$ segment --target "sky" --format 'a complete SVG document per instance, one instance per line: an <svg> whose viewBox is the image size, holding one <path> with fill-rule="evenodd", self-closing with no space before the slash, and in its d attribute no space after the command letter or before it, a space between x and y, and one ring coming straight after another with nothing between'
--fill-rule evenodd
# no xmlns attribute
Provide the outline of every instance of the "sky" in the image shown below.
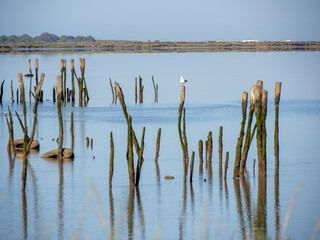
<svg viewBox="0 0 320 240"><path fill-rule="evenodd" d="M84 36L91 35L95 38L103 40L180 41L212 41L265 40L272 41L281 40L304 41L320 41L320 35L320 0L200 0L196 1L186 0L164 0L160 1L150 0L30 0L1 0L0 29L0 35L18 35L27 34L31 36L37 36L44 32L52 33L59 36L63 35Z"/></svg>

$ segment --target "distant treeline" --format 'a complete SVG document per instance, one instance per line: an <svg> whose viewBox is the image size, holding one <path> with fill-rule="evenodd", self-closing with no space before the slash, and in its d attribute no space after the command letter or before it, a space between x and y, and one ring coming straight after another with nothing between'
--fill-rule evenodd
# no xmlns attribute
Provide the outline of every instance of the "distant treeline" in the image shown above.
<svg viewBox="0 0 320 240"><path fill-rule="evenodd" d="M75 36L77 37L63 35L60 37L54 34L48 33L43 33L39 36L32 37L26 34L20 35L22 36L12 35L9 36L3 35L0 36L0 43L23 43L42 42L95 42L95 38L89 35L90 36Z"/></svg>

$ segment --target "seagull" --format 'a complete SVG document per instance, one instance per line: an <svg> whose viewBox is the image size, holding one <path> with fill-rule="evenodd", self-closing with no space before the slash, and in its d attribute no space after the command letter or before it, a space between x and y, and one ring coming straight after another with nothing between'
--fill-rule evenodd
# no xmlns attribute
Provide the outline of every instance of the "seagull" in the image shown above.
<svg viewBox="0 0 320 240"><path fill-rule="evenodd" d="M181 84L185 84L187 81L187 80L183 78L183 76L180 77L180 82Z"/></svg>

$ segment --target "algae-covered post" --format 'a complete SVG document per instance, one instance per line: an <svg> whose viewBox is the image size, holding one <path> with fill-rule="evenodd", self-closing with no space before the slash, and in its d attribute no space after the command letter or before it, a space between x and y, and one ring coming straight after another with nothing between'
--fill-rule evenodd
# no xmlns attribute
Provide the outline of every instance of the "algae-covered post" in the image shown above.
<svg viewBox="0 0 320 240"><path fill-rule="evenodd" d="M228 164L229 158L229 153L227 150L226 155L226 156L224 168L224 179L226 179L227 175Z"/></svg>
<svg viewBox="0 0 320 240"><path fill-rule="evenodd" d="M75 75L74 64L74 59L72 59L70 60L71 72L71 83L72 85L71 98L73 106L74 106L75 98L75 92L74 79Z"/></svg>
<svg viewBox="0 0 320 240"><path fill-rule="evenodd" d="M155 84L154 78L152 75L152 80L155 94L154 103L158 103L158 84Z"/></svg>
<svg viewBox="0 0 320 240"><path fill-rule="evenodd" d="M198 143L199 159L199 173L202 174L203 170L203 141L201 140L200 139Z"/></svg>
<svg viewBox="0 0 320 240"><path fill-rule="evenodd" d="M109 78L110 85L112 93L112 104L115 103L115 96L113 87L111 78Z"/></svg>
<svg viewBox="0 0 320 240"><path fill-rule="evenodd" d="M136 180L135 185L138 186L139 186L139 184L141 173L142 165L144 160L143 159L144 143L145 131L145 127L143 127L143 131L141 141L141 143L138 156L138 161L136 169ZM132 131L132 138L134 138L134 131Z"/></svg>
<svg viewBox="0 0 320 240"><path fill-rule="evenodd" d="M275 164L276 168L280 167L279 166L279 127L279 121L278 123L279 115L279 106L281 90L281 82L276 82L275 85L275 100L274 98L275 104L275 121L274 140L274 146Z"/></svg>
<svg viewBox="0 0 320 240"><path fill-rule="evenodd" d="M57 107L59 123L59 137L58 150L58 154L57 159L58 157L59 161L62 161L62 154L63 136L63 123L62 118L61 105L63 101L62 96L63 96L62 85L63 84L61 76L57 76Z"/></svg>
<svg viewBox="0 0 320 240"><path fill-rule="evenodd" d="M186 152L184 140L182 136L181 128L181 124L182 112L184 108L185 96L185 86L183 85L181 85L181 95L179 109L178 126L179 137L182 150L183 154L183 159L184 173L186 174L186 156Z"/></svg>
<svg viewBox="0 0 320 240"><path fill-rule="evenodd" d="M12 105L14 102L14 98L13 85L13 80L11 80L11 97Z"/></svg>
<svg viewBox="0 0 320 240"><path fill-rule="evenodd" d="M138 99L137 94L137 79L135 76L135 102L137 105L137 97Z"/></svg>
<svg viewBox="0 0 320 240"><path fill-rule="evenodd" d="M1 84L0 93L0 104L2 105L3 91L3 87L5 80L3 80Z"/></svg>
<svg viewBox="0 0 320 240"><path fill-rule="evenodd" d="M139 103L143 103L143 93L144 87L142 83L142 79L139 75Z"/></svg>
<svg viewBox="0 0 320 240"><path fill-rule="evenodd" d="M36 87L38 84L38 58L36 58L35 61L35 68L36 82Z"/></svg>
<svg viewBox="0 0 320 240"><path fill-rule="evenodd" d="M158 161L160 146L161 131L161 128L158 129L156 144L155 160L156 162Z"/></svg>
<svg viewBox="0 0 320 240"><path fill-rule="evenodd" d="M243 144L244 130L246 119L246 115L248 92L243 92L242 95L242 118L241 127L238 139L237 141L236 152L234 167L233 178L235 178L239 176L240 163L241 159L242 145Z"/></svg>
<svg viewBox="0 0 320 240"><path fill-rule="evenodd" d="M114 166L114 148L113 135L111 131L110 133L110 152L109 169L109 185L111 185L113 176Z"/></svg>
<svg viewBox="0 0 320 240"><path fill-rule="evenodd" d="M41 73L40 80L37 86L36 85L35 99L33 111L34 117L32 130L31 134L27 147L27 154L29 153L31 146L32 145L35 133L37 121L37 110L39 99L39 95L40 95L43 82L45 74ZM25 128L27 128L27 125L25 125Z"/></svg>
<svg viewBox="0 0 320 240"><path fill-rule="evenodd" d="M222 162L223 146L222 138L223 132L223 128L224 127L220 126L219 131L219 178L222 178Z"/></svg>
<svg viewBox="0 0 320 240"><path fill-rule="evenodd" d="M255 89L254 96L254 110L255 112L257 129L256 134L257 144L258 160L258 164L259 176L266 176L266 128L265 124L267 111L267 91L262 88L263 84L262 81L257 81L257 85Z"/></svg>
<svg viewBox="0 0 320 240"><path fill-rule="evenodd" d="M191 156L190 171L190 182L192 182L193 176L194 161L195 152L193 151Z"/></svg>
<svg viewBox="0 0 320 240"><path fill-rule="evenodd" d="M30 79L29 94L29 104L31 104L31 103L32 89L31 91L32 87L32 78L33 74L32 76L31 65L31 59L28 60L29 75Z"/></svg>
<svg viewBox="0 0 320 240"><path fill-rule="evenodd" d="M8 128L9 137L8 146L8 150L11 157L11 155L12 151L15 156L14 136L13 125L12 115L11 112L9 108L9 105L8 107L9 117L9 121L6 115L6 120Z"/></svg>
<svg viewBox="0 0 320 240"><path fill-rule="evenodd" d="M247 157L252 140L255 133L256 128L256 124L254 127L252 131L251 132L251 127L253 119L254 111L254 92L256 87L255 85L251 87L250 98L250 102L248 118L247 127L245 137L244 144L241 157L240 168L240 174L243 174L246 166Z"/></svg>
<svg viewBox="0 0 320 240"><path fill-rule="evenodd" d="M24 130L23 149L23 160L22 179L22 191L26 190L25 189L26 180L27 174L27 161L28 163L27 154L27 144L28 136L27 129L28 131L27 124L26 108L25 93L23 81L22 74L20 73L19 72L18 77L20 92L22 99L23 106L24 122Z"/></svg>

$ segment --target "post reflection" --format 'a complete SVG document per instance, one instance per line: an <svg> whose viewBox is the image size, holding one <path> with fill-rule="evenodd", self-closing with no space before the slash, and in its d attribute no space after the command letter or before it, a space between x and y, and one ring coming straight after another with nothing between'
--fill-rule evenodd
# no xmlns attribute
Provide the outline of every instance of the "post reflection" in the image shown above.
<svg viewBox="0 0 320 240"><path fill-rule="evenodd" d="M115 222L114 205L114 201L113 197L112 188L113 187L109 186L109 202L110 218L110 224L111 228L110 233L110 239L112 239L113 240L115 236Z"/></svg>
<svg viewBox="0 0 320 240"><path fill-rule="evenodd" d="M142 232L142 239L145 239L145 225L143 209L141 200L139 187L136 187L136 194L138 207L139 217L140 224L140 228Z"/></svg>
<svg viewBox="0 0 320 240"><path fill-rule="evenodd" d="M181 214L179 220L179 240L182 240L184 236L184 231L186 211L187 200L187 196L186 181L184 181L183 186L183 201Z"/></svg>
<svg viewBox="0 0 320 240"><path fill-rule="evenodd" d="M237 206L237 210L239 217L240 227L241 229L242 239L246 239L247 234L246 233L246 228L245 219L243 215L243 210L241 194L240 188L239 179L234 178L233 180L234 184L234 189L236 198Z"/></svg>
<svg viewBox="0 0 320 240"><path fill-rule="evenodd" d="M63 190L63 184L64 180L63 173L63 162L61 161L59 161L59 182L58 201L58 239L63 239L63 231L64 227L63 212L64 205Z"/></svg>
<svg viewBox="0 0 320 240"><path fill-rule="evenodd" d="M131 186L129 191L128 202L128 235L128 239L134 239L133 227L134 221L133 215L134 213L134 203L135 189L136 188Z"/></svg>
<svg viewBox="0 0 320 240"><path fill-rule="evenodd" d="M16 156L15 153L12 152L10 147L8 145L7 150L9 162L9 177L11 178L13 175L15 163Z"/></svg>
<svg viewBox="0 0 320 240"><path fill-rule="evenodd" d="M274 193L275 201L274 205L275 221L275 238L276 240L280 239L280 210L279 193L279 168L277 168L275 169L274 184Z"/></svg>
<svg viewBox="0 0 320 240"><path fill-rule="evenodd" d="M242 189L242 192L244 196L245 206L246 218L248 222L247 225L248 225L250 238L253 232L253 223L252 216L253 214L251 205L251 193L250 184L248 178L247 170L245 170L245 174L241 174L240 176L240 180Z"/></svg>
<svg viewBox="0 0 320 240"><path fill-rule="evenodd" d="M266 199L266 177L264 176L259 176L258 179L258 189L257 208L257 213L255 219L255 227L256 233L255 231L255 236L263 238L266 238L267 234L267 218Z"/></svg>
<svg viewBox="0 0 320 240"><path fill-rule="evenodd" d="M27 203L26 198L25 191L21 191L22 197L22 205L23 221L23 227L24 239L27 239L28 237L28 225L27 227L28 222L27 207Z"/></svg>

